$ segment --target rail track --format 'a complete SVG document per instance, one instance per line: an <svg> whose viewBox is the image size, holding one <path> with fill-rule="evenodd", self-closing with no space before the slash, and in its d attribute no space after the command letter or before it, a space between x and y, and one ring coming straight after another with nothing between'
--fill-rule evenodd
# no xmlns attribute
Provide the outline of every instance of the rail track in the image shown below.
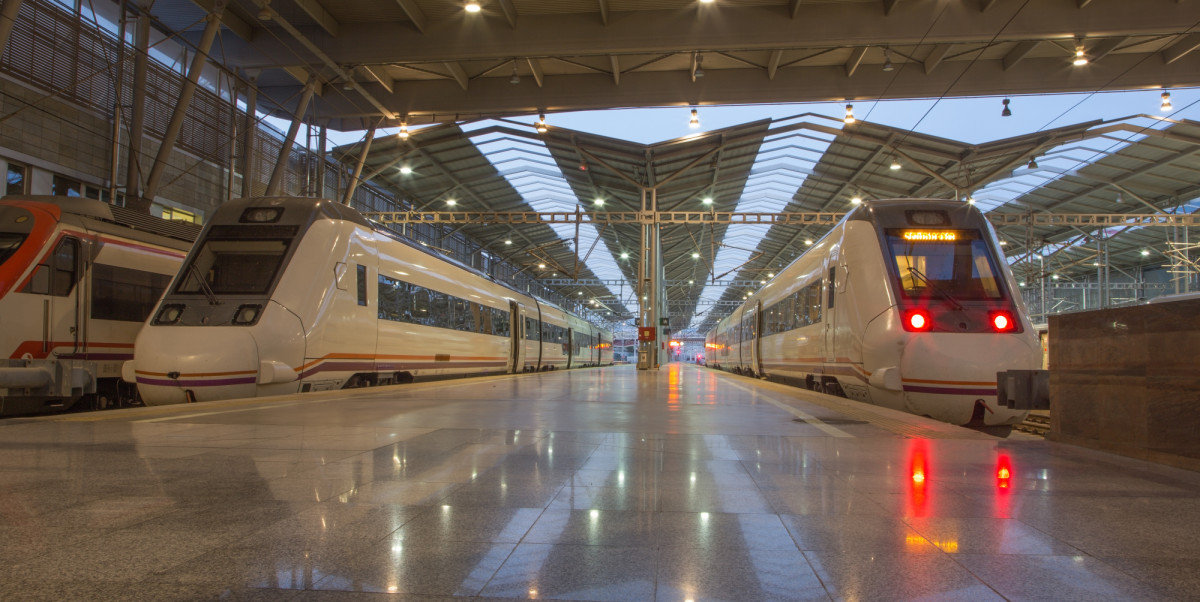
<svg viewBox="0 0 1200 602"><path fill-rule="evenodd" d="M1048 412L1031 412L1023 422L1014 427L1016 430L1044 437L1050 431L1050 417Z"/></svg>

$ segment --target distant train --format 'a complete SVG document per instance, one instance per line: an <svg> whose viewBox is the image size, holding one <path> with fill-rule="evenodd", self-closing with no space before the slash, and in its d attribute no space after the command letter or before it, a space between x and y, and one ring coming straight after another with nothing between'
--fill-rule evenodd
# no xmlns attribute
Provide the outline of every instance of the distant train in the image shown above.
<svg viewBox="0 0 1200 602"><path fill-rule="evenodd" d="M168 221L90 199L46 196L10 196L0 201L0 354L0 415L32 414L65 410L84 400L96 409L136 402L136 391L120 382L122 363L132 357L135 337L178 269L200 229L193 225Z"/></svg>
<svg viewBox="0 0 1200 602"><path fill-rule="evenodd" d="M123 378L136 384L145 403L152 405L273 395L409 382L414 380L602 365L612 363L612 335L559 307L514 290L478 272L395 236L346 206L327 200L281 197L239 199L225 203L215 212L165 297L136 340L134 359L123 366Z"/></svg>
<svg viewBox="0 0 1200 602"><path fill-rule="evenodd" d="M988 222L974 206L957 202L915 199L866 202L852 210L838 225L718 324L706 337L707 366L788 382L811 389L953 423L1003 433L1027 414L997 405L997 371L1040 368L1041 348L1011 273Z"/></svg>

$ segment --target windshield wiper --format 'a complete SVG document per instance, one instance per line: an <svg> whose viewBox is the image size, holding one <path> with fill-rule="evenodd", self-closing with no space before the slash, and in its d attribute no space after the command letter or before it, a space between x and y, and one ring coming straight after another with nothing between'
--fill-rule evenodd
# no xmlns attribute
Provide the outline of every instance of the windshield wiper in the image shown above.
<svg viewBox="0 0 1200 602"><path fill-rule="evenodd" d="M194 263L189 263L189 271L193 277L197 279L200 288L210 305L220 305L221 301L215 294L207 282L202 276L200 272Z"/></svg>
<svg viewBox="0 0 1200 602"><path fill-rule="evenodd" d="M954 309L961 312L964 308L954 297L928 279L921 271L913 267L907 267L908 271L919 278L932 290L951 304Z"/></svg>

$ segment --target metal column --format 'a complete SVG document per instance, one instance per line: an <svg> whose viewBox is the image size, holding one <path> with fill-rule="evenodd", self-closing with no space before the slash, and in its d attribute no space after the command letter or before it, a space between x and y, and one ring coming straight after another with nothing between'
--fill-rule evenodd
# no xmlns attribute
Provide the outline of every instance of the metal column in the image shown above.
<svg viewBox="0 0 1200 602"><path fill-rule="evenodd" d="M256 177L255 165L258 161L254 151L255 146L257 119L256 111L257 95L257 72L248 76L245 123L243 127L242 152L242 189L241 194L243 198L253 196L253 184Z"/></svg>
<svg viewBox="0 0 1200 602"><path fill-rule="evenodd" d="M132 85L132 102L130 118L126 186L125 207L148 212L151 204L141 198L141 183L140 160L144 129L145 101L150 30L150 19L147 6L139 2L135 41L134 69Z"/></svg>
<svg viewBox="0 0 1200 602"><path fill-rule="evenodd" d="M638 369L658 369L663 361L667 339L665 326L660 325L660 318L667 317L661 249L660 230L657 217L657 190L641 188L641 245L638 271L639 323L644 327L654 327L656 336L654 341L644 341L639 343Z"/></svg>
<svg viewBox="0 0 1200 602"><path fill-rule="evenodd" d="M316 179L316 198L326 198L327 149L327 127L323 125L319 127L318 142L318 161Z"/></svg>
<svg viewBox="0 0 1200 602"><path fill-rule="evenodd" d="M297 110L287 135L281 146L278 157L265 193L266 197L279 195L291 150L310 101L315 91L316 83L316 75L310 75L299 102Z"/></svg>
<svg viewBox="0 0 1200 602"><path fill-rule="evenodd" d="M164 170L171 154L172 154L188 110L198 84L198 80L207 60L208 53L221 25L221 17L225 4L224 0L216 0L213 10L206 17L207 23L186 78L183 84L172 115L154 163L147 179L144 196L151 201L156 196Z"/></svg>
<svg viewBox="0 0 1200 602"><path fill-rule="evenodd" d="M361 152L356 163L355 169L346 189L342 204L349 206L359 181L365 161L369 152L378 123L377 121L367 130L365 141Z"/></svg>

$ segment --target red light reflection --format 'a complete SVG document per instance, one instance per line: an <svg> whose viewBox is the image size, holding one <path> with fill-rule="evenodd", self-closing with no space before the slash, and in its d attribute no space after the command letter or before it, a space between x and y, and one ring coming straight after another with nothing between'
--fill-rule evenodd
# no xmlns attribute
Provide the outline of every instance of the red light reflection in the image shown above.
<svg viewBox="0 0 1200 602"><path fill-rule="evenodd" d="M995 501L996 509L999 516L1010 516L1012 483L1011 482L1013 471L1010 456L1006 453L1001 452L997 457L996 478L996 483L997 491Z"/></svg>
<svg viewBox="0 0 1200 602"><path fill-rule="evenodd" d="M928 454L928 441L921 439L913 439L911 443L908 462L910 478L908 501L908 515L918 517L927 516L929 511L929 497L927 487L927 482L929 477Z"/></svg>

